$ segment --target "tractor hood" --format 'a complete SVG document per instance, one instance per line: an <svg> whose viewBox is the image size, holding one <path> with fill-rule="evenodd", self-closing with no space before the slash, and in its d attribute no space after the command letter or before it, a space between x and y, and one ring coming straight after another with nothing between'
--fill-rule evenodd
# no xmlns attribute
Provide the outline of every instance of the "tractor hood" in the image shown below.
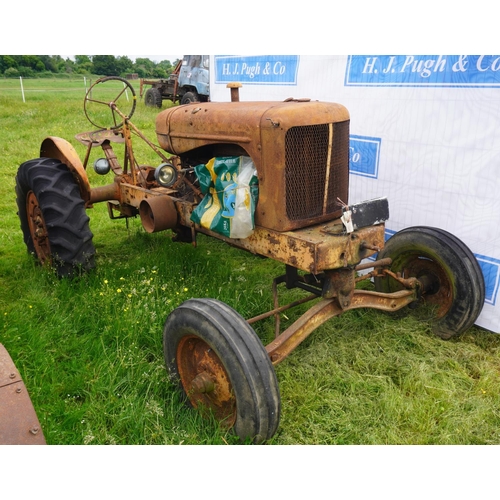
<svg viewBox="0 0 500 500"><path fill-rule="evenodd" d="M341 215L337 197L347 203L349 156L349 114L346 108L340 104L301 100L288 100L284 102L257 102L195 103L173 107L162 112L157 116L156 131L159 144L167 152L190 160L193 165L218 156L250 156L257 171L259 186L259 199L255 214L255 224L279 231L286 231L319 223Z"/></svg>
<svg viewBox="0 0 500 500"><path fill-rule="evenodd" d="M173 107L159 113L156 120L156 132L160 146L169 153L179 155L206 145L215 144L239 144L258 162L262 146L262 135L268 131L283 132L294 126L301 126L349 121L349 114L346 108L340 104L319 102L291 100L283 102L269 102L261 101L253 102L195 103Z"/></svg>

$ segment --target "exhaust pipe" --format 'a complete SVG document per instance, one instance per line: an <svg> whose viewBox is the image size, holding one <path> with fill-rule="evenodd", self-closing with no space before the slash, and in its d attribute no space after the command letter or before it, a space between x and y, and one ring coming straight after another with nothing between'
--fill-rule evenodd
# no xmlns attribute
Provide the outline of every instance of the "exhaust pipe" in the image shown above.
<svg viewBox="0 0 500 500"><path fill-rule="evenodd" d="M168 196L155 196L150 198L146 198L141 201L139 208L139 212L142 224L145 230L149 233L159 232L168 229L172 229L177 226L177 212L173 200Z"/></svg>
<svg viewBox="0 0 500 500"><path fill-rule="evenodd" d="M228 83L226 87L230 89L231 101L232 102L239 102L239 88L243 85L239 82L231 82L233 83Z"/></svg>

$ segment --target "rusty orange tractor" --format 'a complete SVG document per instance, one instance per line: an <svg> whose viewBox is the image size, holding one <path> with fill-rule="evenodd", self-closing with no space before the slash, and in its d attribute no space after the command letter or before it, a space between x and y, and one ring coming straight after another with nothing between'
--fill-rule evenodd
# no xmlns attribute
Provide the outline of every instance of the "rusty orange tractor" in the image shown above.
<svg viewBox="0 0 500 500"><path fill-rule="evenodd" d="M200 102L177 106L160 112L156 120L157 144L147 139L131 121L136 102L134 89L125 79L111 77L100 79L89 89L84 102L85 115L97 130L76 136L87 148L83 162L68 141L57 137L46 137L41 146L39 158L22 163L17 174L16 189L20 220L26 246L41 263L49 262L61 277L93 269L95 252L87 212L96 203L107 202L111 218L140 217L146 232L171 230L177 242L195 242L199 232L250 252L282 262L285 273L274 280L275 302L273 309L255 318L246 319L226 304L210 298L191 298L169 313L163 331L165 364L169 373L193 408L208 408L240 437L258 443L269 439L277 430L280 418L280 394L273 365L280 363L311 333L329 319L351 309L366 307L392 312L423 302L436 306L435 332L444 339L457 335L473 325L483 306L485 289L481 270L471 251L460 240L442 229L421 226L404 229L385 242L385 221L389 215L385 197L352 205L348 200L349 162L349 113L343 105L295 98L280 102L239 102L239 84L230 84L231 102ZM276 338L264 347L251 325L260 318L276 317ZM113 174L113 181L107 185L91 188L86 171L94 147L104 154L93 164L99 174ZM134 153L132 135L144 141L159 155L157 165L142 165ZM310 301L311 307L292 325L280 332L279 314L289 308ZM279 283L308 292L304 299L280 307L276 294ZM217 161L224 166L251 162L253 171L251 183L239 184L240 171L216 170ZM250 206L252 227L242 233L234 214L242 207L247 215ZM360 280L374 280L375 290L366 290L356 286ZM217 216L224 227L231 223L236 232L225 232L213 223ZM116 149L123 146L123 161L119 161Z"/></svg>

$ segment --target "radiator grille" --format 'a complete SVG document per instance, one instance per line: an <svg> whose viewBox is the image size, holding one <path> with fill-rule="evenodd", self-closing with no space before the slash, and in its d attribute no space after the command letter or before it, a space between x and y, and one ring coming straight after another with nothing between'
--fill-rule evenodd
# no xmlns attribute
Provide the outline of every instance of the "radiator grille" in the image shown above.
<svg viewBox="0 0 500 500"><path fill-rule="evenodd" d="M288 130L285 137L285 172L286 212L289 219L294 221L319 217L339 211L337 203L337 196L347 203L349 149L349 121L339 123L294 127ZM331 150L329 155L329 144L331 140Z"/></svg>

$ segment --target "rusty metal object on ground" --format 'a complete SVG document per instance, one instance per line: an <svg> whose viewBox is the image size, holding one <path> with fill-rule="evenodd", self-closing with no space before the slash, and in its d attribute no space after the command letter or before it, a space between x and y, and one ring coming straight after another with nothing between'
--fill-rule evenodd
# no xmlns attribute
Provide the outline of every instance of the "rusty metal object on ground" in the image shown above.
<svg viewBox="0 0 500 500"><path fill-rule="evenodd" d="M38 419L27 390L15 365L4 346L0 343L0 444L5 445L46 444L39 420Z"/></svg>

